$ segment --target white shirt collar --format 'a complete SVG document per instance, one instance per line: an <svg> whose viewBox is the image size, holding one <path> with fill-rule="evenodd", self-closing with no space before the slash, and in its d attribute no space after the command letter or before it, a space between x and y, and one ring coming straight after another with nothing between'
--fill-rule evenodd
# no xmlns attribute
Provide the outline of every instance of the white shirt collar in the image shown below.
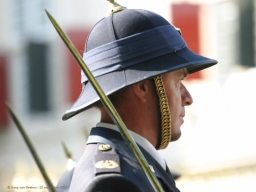
<svg viewBox="0 0 256 192"><path fill-rule="evenodd" d="M150 154L163 168L165 171L166 169L166 163L164 159L161 155L149 141L143 137L136 133L130 130L128 130L132 136L134 140ZM120 132L117 126L112 124L107 123L103 123L101 122L102 123L97 123L97 127L107 128L112 130Z"/></svg>

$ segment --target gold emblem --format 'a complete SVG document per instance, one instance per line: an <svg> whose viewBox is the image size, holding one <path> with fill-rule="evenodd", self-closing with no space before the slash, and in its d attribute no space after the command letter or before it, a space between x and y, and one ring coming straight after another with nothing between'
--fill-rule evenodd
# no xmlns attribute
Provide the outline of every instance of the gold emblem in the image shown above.
<svg viewBox="0 0 256 192"><path fill-rule="evenodd" d="M108 10L107 16L111 16L110 15L121 11L127 8L115 2L115 0L106 0L109 1L112 5L112 6L109 11Z"/></svg>
<svg viewBox="0 0 256 192"><path fill-rule="evenodd" d="M101 160L103 161L98 161L95 165L96 168L101 169L110 169L117 168L119 166L117 162L112 160Z"/></svg>
<svg viewBox="0 0 256 192"><path fill-rule="evenodd" d="M175 26L175 28L179 33L182 37L182 33L180 28L176 28Z"/></svg>
<svg viewBox="0 0 256 192"><path fill-rule="evenodd" d="M150 170L154 173L155 173L153 166L149 165Z"/></svg>
<svg viewBox="0 0 256 192"><path fill-rule="evenodd" d="M111 149L111 146L107 144L100 144L98 148L100 151L107 151Z"/></svg>

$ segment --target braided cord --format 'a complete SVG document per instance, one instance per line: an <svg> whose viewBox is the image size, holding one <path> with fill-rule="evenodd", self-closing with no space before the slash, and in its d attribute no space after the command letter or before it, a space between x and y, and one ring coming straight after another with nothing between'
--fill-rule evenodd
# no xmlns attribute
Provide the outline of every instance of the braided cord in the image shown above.
<svg viewBox="0 0 256 192"><path fill-rule="evenodd" d="M161 140L159 149L165 149L168 145L171 139L171 117L169 108L168 101L164 87L162 77L161 75L156 77L155 76L154 80L156 87L157 94L159 99L159 103L161 116Z"/></svg>

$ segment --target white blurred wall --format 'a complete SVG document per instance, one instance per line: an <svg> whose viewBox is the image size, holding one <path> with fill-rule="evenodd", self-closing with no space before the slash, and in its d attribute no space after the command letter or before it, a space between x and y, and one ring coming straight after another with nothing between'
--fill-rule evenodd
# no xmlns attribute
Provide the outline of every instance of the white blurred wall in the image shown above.
<svg viewBox="0 0 256 192"><path fill-rule="evenodd" d="M72 1L68 0L48 1L41 0L43 6L34 5L30 0L23 1L23 6L31 7L31 13L27 12L25 31L21 34L16 31L15 23L20 22L15 16L15 4L21 2L13 0L0 0L0 51L6 53L10 62L8 67L9 101L28 133L49 173L55 184L60 176L65 170L67 160L64 155L61 145L61 141L65 142L76 160L81 156L86 145L86 138L83 131L88 130L100 119L95 109L83 113L76 117L64 122L60 119L63 113L71 104L67 102L67 94L66 85L68 80L66 76L67 70L65 57L63 49L63 44L55 31L49 22L42 25L37 24L37 18L43 17L45 7L65 30L72 28L91 28L95 22L105 15L108 8L108 3L101 0L86 1L82 0ZM254 140L256 124L254 119L256 106L254 84L256 80L256 68L245 69L234 62L236 42L231 40L225 44L221 44L224 33L226 39L230 36L227 28L220 23L225 21L225 15L228 24L231 28L234 24L236 15L232 16L225 14L236 14L235 10L231 8L223 12L220 8L220 3L229 1L172 1L168 0L162 1L128 1L120 0L119 3L129 8L143 8L156 12L170 20L170 3L175 2L201 3L200 29L202 54L219 60L219 64L203 73L203 80L185 82L194 99L194 104L187 109L185 123L182 127L182 136L180 140L169 145L168 149L161 151L167 162L172 169L178 171L184 175L193 175L226 169L248 166L254 166L256 161L256 140ZM48 42L51 47L50 85L52 112L41 114L28 114L26 79L25 41L30 38ZM6 130L0 132L0 190L4 190L14 182L27 183L34 177L41 179L40 174L21 136L12 122ZM235 50L226 55L222 54L223 49ZM220 25L225 27L220 29Z"/></svg>

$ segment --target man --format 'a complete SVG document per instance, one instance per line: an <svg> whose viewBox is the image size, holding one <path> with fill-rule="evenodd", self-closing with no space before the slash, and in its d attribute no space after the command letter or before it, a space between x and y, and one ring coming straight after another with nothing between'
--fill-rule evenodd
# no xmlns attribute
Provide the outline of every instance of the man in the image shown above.
<svg viewBox="0 0 256 192"><path fill-rule="evenodd" d="M109 97L142 152L155 175L159 181L164 191L180 191L176 188L174 180L163 158L158 154L157 150L166 148L171 141L178 140L181 135L180 128L184 121L185 113L185 106L191 105L193 101L191 96L181 81L192 73L214 65L217 61L196 54L188 49L178 29L156 13L144 10L125 9L102 19L92 28L86 43L86 51L83 58L104 91ZM85 151L74 170L64 175L57 186L69 186L69 191L153 191L151 185L125 142L121 136L117 127L99 100L99 98L84 74L82 72L82 79L83 89L81 95L71 109L66 112L63 117L64 120L92 107L99 108L101 115L101 121L91 131Z"/></svg>

